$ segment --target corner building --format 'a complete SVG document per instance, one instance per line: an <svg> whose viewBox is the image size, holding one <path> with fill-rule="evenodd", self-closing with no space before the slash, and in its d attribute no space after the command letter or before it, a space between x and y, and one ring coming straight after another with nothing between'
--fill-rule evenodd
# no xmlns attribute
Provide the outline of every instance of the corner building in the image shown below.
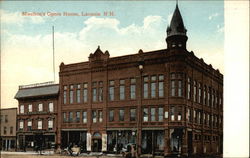
<svg viewBox="0 0 250 158"><path fill-rule="evenodd" d="M57 114L59 87L59 85L52 82L43 83L27 85L19 86L19 89L15 96L18 101L18 105L17 122L17 149L19 150L28 151L42 149L51 149L55 147L57 130Z"/></svg>
<svg viewBox="0 0 250 158"><path fill-rule="evenodd" d="M83 146L83 151L109 152L107 153L118 152L128 143L133 143L137 145L137 151L139 155L144 154L165 155L179 154L183 155L204 154L222 155L223 143L223 76L219 71L214 69L211 65L207 65L203 60L196 57L193 52L186 51L186 43L187 41L186 30L177 4L170 25L167 29L167 49L144 52L140 50L135 54L111 58L108 51L103 52L98 46L97 50L89 55L89 61L66 65L61 62L59 75L60 80L59 83L60 87L58 113L58 125L57 143L64 147L68 146L70 143Z"/></svg>

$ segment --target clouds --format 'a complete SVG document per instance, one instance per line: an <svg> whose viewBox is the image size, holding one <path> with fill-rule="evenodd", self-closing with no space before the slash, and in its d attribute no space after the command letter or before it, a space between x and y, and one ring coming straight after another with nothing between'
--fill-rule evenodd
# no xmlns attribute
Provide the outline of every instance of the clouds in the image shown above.
<svg viewBox="0 0 250 158"><path fill-rule="evenodd" d="M210 20L213 20L215 18L220 14L217 13L215 13L211 15L207 18Z"/></svg>

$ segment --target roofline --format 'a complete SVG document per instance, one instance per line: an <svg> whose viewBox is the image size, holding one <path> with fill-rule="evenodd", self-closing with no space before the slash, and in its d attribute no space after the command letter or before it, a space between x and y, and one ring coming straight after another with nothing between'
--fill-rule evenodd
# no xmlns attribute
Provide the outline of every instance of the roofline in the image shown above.
<svg viewBox="0 0 250 158"><path fill-rule="evenodd" d="M24 89L38 88L43 87L53 86L60 85L58 83L54 83L54 81L51 81L47 82L37 83L25 85L19 85L19 90Z"/></svg>

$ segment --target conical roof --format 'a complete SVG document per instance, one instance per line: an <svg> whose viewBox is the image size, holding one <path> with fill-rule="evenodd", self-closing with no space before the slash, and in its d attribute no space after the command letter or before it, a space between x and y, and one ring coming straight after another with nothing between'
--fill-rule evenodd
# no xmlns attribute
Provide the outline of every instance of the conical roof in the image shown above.
<svg viewBox="0 0 250 158"><path fill-rule="evenodd" d="M178 35L185 35L186 37L186 31L187 31L184 25L182 17L178 7L178 6L177 4L173 15L171 21L170 25L167 29L167 36Z"/></svg>

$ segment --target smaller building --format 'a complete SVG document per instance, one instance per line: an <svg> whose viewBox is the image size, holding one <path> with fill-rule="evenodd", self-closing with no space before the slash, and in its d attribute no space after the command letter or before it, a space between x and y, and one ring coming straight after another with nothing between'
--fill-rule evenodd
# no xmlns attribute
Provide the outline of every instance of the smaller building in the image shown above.
<svg viewBox="0 0 250 158"><path fill-rule="evenodd" d="M19 89L15 97L18 101L17 127L17 142L18 150L31 150L50 149L55 147L56 135L57 113L57 107L59 88L58 84L54 84L53 82L42 83L22 86L19 86Z"/></svg>
<svg viewBox="0 0 250 158"><path fill-rule="evenodd" d="M1 129L0 146L0 149L3 150L15 150L16 146L16 122L17 108L9 108L7 109L0 109L0 113L1 113L0 117Z"/></svg>

